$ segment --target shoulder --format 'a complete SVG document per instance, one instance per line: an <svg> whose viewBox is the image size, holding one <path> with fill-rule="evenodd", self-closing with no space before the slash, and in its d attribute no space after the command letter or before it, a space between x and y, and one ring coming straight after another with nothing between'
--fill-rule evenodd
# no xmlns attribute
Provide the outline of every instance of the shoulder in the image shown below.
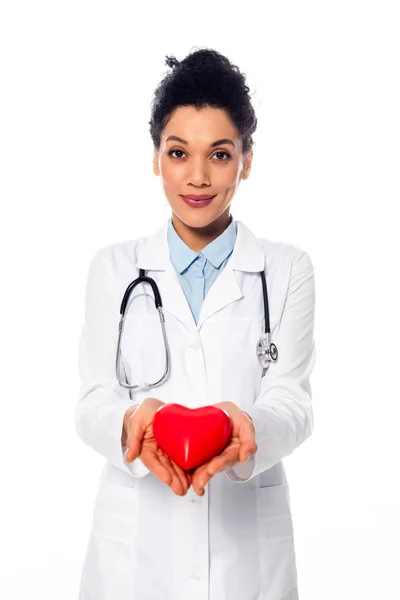
<svg viewBox="0 0 400 600"><path fill-rule="evenodd" d="M289 242L273 240L256 236L257 241L263 249L266 259L266 265L268 269L280 268L278 269L287 268L290 272L294 268L304 268L313 270L313 264L308 250L303 247L295 245Z"/></svg>
<svg viewBox="0 0 400 600"><path fill-rule="evenodd" d="M91 259L91 266L95 265L102 266L114 272L117 272L126 268L132 268L132 265L136 264L136 260L139 249L146 241L149 236L147 235L135 239L125 240L108 244L97 249Z"/></svg>
<svg viewBox="0 0 400 600"><path fill-rule="evenodd" d="M147 240L148 236L143 236L135 239L121 241L108 244L101 247L96 250L89 261L89 265L87 269L87 282L86 284L88 293L93 293L97 296L101 295L105 295L112 299L115 312L119 311L120 307L120 303L127 286L137 277L138 273L136 268L137 256L138 251L142 244Z"/></svg>
<svg viewBox="0 0 400 600"><path fill-rule="evenodd" d="M315 296L315 277L314 266L309 251L303 247L284 241L275 241L261 237L257 237L258 242L264 250L266 274L270 281L273 288L287 296L301 289L306 291L304 293L311 292L311 297Z"/></svg>
<svg viewBox="0 0 400 600"><path fill-rule="evenodd" d="M314 266L308 250L303 247L284 241L275 241L257 236L257 240L264 250L266 266L266 275L272 294L271 303L275 302L274 298L281 298L281 303L280 308L282 311L290 306L288 299L290 296L292 303L297 303L299 307L309 306L314 310L315 300L315 279ZM278 307L275 312L279 313Z"/></svg>

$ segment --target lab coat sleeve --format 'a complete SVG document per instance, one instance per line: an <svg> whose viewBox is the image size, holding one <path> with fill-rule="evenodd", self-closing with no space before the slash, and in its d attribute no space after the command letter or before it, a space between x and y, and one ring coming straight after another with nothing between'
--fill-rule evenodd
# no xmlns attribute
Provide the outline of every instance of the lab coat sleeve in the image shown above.
<svg viewBox="0 0 400 600"><path fill-rule="evenodd" d="M112 266L112 257L108 247L98 250L90 263L86 282L84 323L81 332L79 347L79 374L81 383L75 414L76 429L80 437L87 445L106 458L114 465L134 477L143 477L150 472L138 456L133 462L128 463L125 459L127 448L121 444L121 439L124 414L129 407L141 404L132 401L129 390L119 385L115 371L115 361L118 335L119 309L121 300L118 296L118 291Z"/></svg>
<svg viewBox="0 0 400 600"><path fill-rule="evenodd" d="M307 252L300 250L292 263L286 301L280 322L272 334L271 341L276 344L278 351L278 358L276 362L270 362L268 368L262 378L260 391L251 409L247 411L253 420L257 447L256 453L244 464L237 462L230 468L225 469L226 476L233 482L246 482L273 466L291 453L311 435L313 428L312 396L310 382L310 376L315 365L316 355L314 337L315 295L315 285L313 265Z"/></svg>

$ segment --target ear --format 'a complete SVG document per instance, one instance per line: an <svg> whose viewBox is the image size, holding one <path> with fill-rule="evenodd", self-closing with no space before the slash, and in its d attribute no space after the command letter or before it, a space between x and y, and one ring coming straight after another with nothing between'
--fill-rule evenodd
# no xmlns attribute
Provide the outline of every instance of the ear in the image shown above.
<svg viewBox="0 0 400 600"><path fill-rule="evenodd" d="M159 166L158 165L159 152L154 146L153 163L153 171L155 175L159 176L160 174Z"/></svg>
<svg viewBox="0 0 400 600"><path fill-rule="evenodd" d="M253 157L253 151L251 148L246 155L243 166L242 177L243 180L247 179L249 176L251 170L251 166Z"/></svg>

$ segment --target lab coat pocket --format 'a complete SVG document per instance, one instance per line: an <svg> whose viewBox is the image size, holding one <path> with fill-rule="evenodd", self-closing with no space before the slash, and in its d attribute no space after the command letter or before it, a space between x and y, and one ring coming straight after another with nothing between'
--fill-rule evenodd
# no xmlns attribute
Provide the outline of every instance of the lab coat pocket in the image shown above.
<svg viewBox="0 0 400 600"><path fill-rule="evenodd" d="M134 560L133 551L135 527L135 497L136 489L102 480L95 505L92 529L83 574L82 588L96 600L127 600L132 598L134 590L133 571L133 564Z"/></svg>
<svg viewBox="0 0 400 600"><path fill-rule="evenodd" d="M100 485L94 512L93 527L93 531L97 538L106 539L119 542L131 542L134 533L135 503L136 488L126 486L103 480Z"/></svg>
<svg viewBox="0 0 400 600"><path fill-rule="evenodd" d="M259 511L258 516L260 553L263 577L263 600L297 600L297 576L292 519L290 508L289 483L285 483L278 485L259 488Z"/></svg>

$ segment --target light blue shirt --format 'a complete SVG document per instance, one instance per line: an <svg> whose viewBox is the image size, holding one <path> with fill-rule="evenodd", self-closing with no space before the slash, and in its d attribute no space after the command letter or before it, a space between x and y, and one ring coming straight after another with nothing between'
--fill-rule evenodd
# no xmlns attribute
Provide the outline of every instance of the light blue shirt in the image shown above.
<svg viewBox="0 0 400 600"><path fill-rule="evenodd" d="M208 291L218 276L222 271L234 249L237 232L236 222L231 214L231 221L227 228L214 240L204 247L202 251L198 253L191 249L180 237L173 226L171 217L168 224L168 241L171 261L176 271L196 323L197 324L202 304Z"/></svg>

